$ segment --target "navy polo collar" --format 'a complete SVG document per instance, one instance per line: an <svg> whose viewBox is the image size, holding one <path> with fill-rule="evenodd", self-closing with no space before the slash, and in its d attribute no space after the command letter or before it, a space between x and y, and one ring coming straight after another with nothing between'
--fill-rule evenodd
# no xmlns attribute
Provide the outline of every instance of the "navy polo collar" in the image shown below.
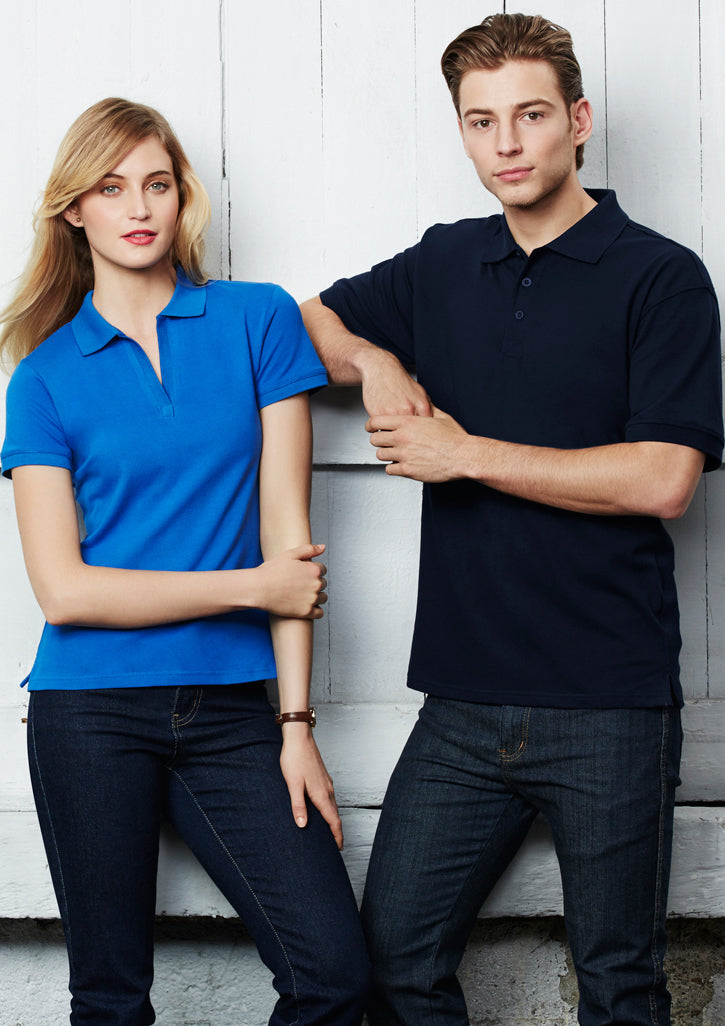
<svg viewBox="0 0 725 1026"><path fill-rule="evenodd" d="M598 204L562 235L548 243L543 249L550 249L565 256L587 263L596 263L607 249L621 233L630 219L619 206L613 190L585 190ZM519 248L510 231L504 215L495 218L489 218L484 221L484 240L482 260L487 263L494 263L505 259Z"/></svg>
<svg viewBox="0 0 725 1026"><path fill-rule="evenodd" d="M71 326L81 353L87 356L99 351L120 334L118 330L103 318L93 305L93 291L85 296L82 306L72 321ZM179 268L177 268L177 280L174 292L168 304L158 316L181 318L199 316L205 312L206 292L205 287L194 286Z"/></svg>

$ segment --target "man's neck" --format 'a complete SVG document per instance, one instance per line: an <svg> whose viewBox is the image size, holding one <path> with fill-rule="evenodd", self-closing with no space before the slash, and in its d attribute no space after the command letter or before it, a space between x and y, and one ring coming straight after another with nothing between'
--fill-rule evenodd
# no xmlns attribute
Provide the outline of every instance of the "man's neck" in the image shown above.
<svg viewBox="0 0 725 1026"><path fill-rule="evenodd" d="M562 235L594 208L596 203L576 180L575 184L564 193L558 192L542 200L533 207L526 208L510 206L504 207L504 214L510 231L519 247L529 256L534 249L541 248Z"/></svg>

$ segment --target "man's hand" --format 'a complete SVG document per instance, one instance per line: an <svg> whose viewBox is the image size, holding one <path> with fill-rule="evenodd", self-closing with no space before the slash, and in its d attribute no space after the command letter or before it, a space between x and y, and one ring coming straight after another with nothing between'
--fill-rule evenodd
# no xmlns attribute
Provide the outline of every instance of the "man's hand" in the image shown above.
<svg viewBox="0 0 725 1026"><path fill-rule="evenodd" d="M433 408L425 390L410 375L395 356L372 346L370 351L365 353L362 374L362 398L366 409L371 418L380 415L396 415L426 417L431 417Z"/></svg>
<svg viewBox="0 0 725 1026"><path fill-rule="evenodd" d="M431 417L408 415L384 415L372 416L365 426L371 436L370 441L377 449L377 459L388 462L386 473L428 483L446 482L466 476L464 469L467 446L471 436L451 417L433 406Z"/></svg>

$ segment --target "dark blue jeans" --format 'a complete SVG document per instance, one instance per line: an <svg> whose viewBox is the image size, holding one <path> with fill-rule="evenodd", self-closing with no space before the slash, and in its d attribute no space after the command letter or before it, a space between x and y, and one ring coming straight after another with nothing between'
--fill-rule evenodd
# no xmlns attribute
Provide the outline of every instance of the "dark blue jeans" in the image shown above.
<svg viewBox="0 0 725 1026"><path fill-rule="evenodd" d="M360 1026L369 971L361 928L346 871L327 825L312 807L306 829L296 827L279 764L281 736L261 683L232 686L114 689L90 691L36 691L31 694L29 718L29 755L37 808L66 937L70 963L71 1023L80 1026L148 1026L155 1018L149 997L153 973L153 936L159 828L163 816L170 819L245 923L273 977L279 997L269 1022L274 1025Z"/></svg>
<svg viewBox="0 0 725 1026"><path fill-rule="evenodd" d="M469 1020L456 972L479 909L522 842L538 812L550 823L561 871L566 926L580 989L579 1022L584 1026L670 1026L670 1001L662 965L666 944L665 922L675 791L678 781L681 733L678 709L580 710L490 706L428 697L388 787L372 855L363 904L363 922L373 963L373 998L368 1013L371 1026L465 1026Z"/></svg>

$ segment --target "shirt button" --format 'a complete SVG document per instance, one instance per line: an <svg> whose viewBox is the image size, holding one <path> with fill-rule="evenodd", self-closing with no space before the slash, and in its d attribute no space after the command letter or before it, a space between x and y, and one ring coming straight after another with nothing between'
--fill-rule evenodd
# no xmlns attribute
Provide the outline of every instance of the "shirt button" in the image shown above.
<svg viewBox="0 0 725 1026"><path fill-rule="evenodd" d="M532 280L528 277L522 279L522 284L524 287L528 287L532 284Z"/></svg>
<svg viewBox="0 0 725 1026"><path fill-rule="evenodd" d="M517 310L515 313L515 317L518 321L519 320L523 319L525 313L521 310Z"/></svg>

